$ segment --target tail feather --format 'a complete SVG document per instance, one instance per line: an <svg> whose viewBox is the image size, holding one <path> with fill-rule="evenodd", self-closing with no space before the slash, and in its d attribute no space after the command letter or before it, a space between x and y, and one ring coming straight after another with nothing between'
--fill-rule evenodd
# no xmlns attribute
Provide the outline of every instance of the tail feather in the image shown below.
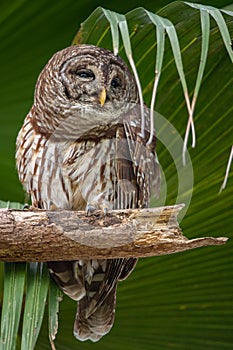
<svg viewBox="0 0 233 350"><path fill-rule="evenodd" d="M86 310L86 306L88 302L87 297L85 297L79 301L77 311L76 317L74 325L74 334L76 338L82 341L88 340L88 339L94 342L98 341L103 336L109 332L113 325L115 316L116 293L117 285L115 285L111 291L105 299L102 305L99 306L91 315L87 315Z"/></svg>
<svg viewBox="0 0 233 350"><path fill-rule="evenodd" d="M77 264L76 262L68 261L59 261L55 262L49 262L47 263L49 268L49 270L53 278L58 285L62 290L67 295L74 300L79 300L85 296L86 292L82 278L75 272L76 268L75 265Z"/></svg>
<svg viewBox="0 0 233 350"><path fill-rule="evenodd" d="M76 338L83 341L89 339L96 343L103 335L109 332L112 327L114 322L116 298L117 283L127 277L133 269L137 261L135 258L121 259L93 260L85 260L58 262L49 262L48 264L51 274L64 293L73 299L78 301L77 313L74 325L74 334Z"/></svg>

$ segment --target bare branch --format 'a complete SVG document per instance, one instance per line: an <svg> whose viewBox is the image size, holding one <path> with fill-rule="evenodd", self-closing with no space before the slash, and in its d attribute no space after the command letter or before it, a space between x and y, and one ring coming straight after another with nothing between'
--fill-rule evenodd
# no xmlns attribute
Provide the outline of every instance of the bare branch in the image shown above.
<svg viewBox="0 0 233 350"><path fill-rule="evenodd" d="M177 221L177 216L183 205L143 209L109 211L105 218L102 211L96 211L88 216L82 211L68 211L64 210L58 211L30 210L27 211L0 209L0 261L51 261L62 260L115 258L126 257L143 257L169 254L209 245L220 245L226 242L228 238L200 238L189 240L183 236Z"/></svg>

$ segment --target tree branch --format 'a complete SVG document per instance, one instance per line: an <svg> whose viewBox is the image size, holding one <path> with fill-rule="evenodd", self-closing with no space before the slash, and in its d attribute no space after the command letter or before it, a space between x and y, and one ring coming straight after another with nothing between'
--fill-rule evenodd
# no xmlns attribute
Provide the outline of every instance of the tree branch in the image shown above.
<svg viewBox="0 0 233 350"><path fill-rule="evenodd" d="M169 254L204 246L225 244L227 237L215 238L209 237L189 240L183 236L177 221L177 215L184 205L174 205L176 206L142 209L134 209L109 211L105 218L102 211L95 211L88 216L84 212L63 210L57 211L31 210L16 210L0 209L0 261L51 261L62 260L115 258L132 257L142 257Z"/></svg>

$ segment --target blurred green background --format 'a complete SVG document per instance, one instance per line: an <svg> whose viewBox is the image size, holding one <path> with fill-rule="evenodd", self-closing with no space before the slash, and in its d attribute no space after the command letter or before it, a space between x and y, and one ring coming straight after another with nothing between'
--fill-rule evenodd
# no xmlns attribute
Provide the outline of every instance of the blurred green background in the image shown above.
<svg viewBox="0 0 233 350"><path fill-rule="evenodd" d="M75 303L65 298L61 305L59 333L57 339L57 349L130 349L178 349L221 350L233 348L233 274L232 239L226 246L206 248L174 255L140 260L134 273L125 282L120 284L118 290L116 320L112 331L97 344L77 342L72 336L73 321L76 310ZM0 62L0 116L2 124L0 131L0 200L24 202L24 193L17 177L14 158L16 136L25 116L31 107L35 83L39 73L53 53L69 45L82 23L98 5L124 14L140 5L153 12L156 12L172 1L128 1L120 0L116 1L66 0L50 1L46 0L2 1L0 3ZM216 62L211 61L211 55L197 108L197 148L190 151L193 163L195 178L193 198L188 212L181 224L186 235L190 238L208 235L233 237L232 210L232 192L233 178L229 178L227 189L220 196L218 192L224 175L230 145L233 144L232 131L232 65L224 66L225 58ZM175 99L176 91L176 83L168 90L167 80L159 94L158 111L170 116L178 122L176 126L183 136L187 115L183 116L185 107L180 108ZM45 321L36 349L50 349L47 337L47 326ZM161 148L160 162L171 178L172 170L169 165L169 158ZM220 1L200 1L204 4L220 7L232 4L232 0ZM221 76L227 77L228 85L221 86ZM190 52L185 57L187 68ZM171 203L175 194L170 194Z"/></svg>

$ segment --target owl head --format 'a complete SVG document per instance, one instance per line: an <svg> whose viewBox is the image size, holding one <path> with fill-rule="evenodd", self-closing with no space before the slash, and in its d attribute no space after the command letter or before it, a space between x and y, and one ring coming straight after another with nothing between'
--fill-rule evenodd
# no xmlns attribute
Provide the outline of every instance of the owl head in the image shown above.
<svg viewBox="0 0 233 350"><path fill-rule="evenodd" d="M36 85L33 109L35 127L42 133L50 133L55 131L64 135L65 128L74 130L75 137L80 137L89 133L96 128L108 128L115 124L120 122L123 115L130 108L138 102L138 96L137 87L134 78L125 62L119 57L114 55L111 51L91 45L80 45L66 48L54 54L40 74Z"/></svg>

